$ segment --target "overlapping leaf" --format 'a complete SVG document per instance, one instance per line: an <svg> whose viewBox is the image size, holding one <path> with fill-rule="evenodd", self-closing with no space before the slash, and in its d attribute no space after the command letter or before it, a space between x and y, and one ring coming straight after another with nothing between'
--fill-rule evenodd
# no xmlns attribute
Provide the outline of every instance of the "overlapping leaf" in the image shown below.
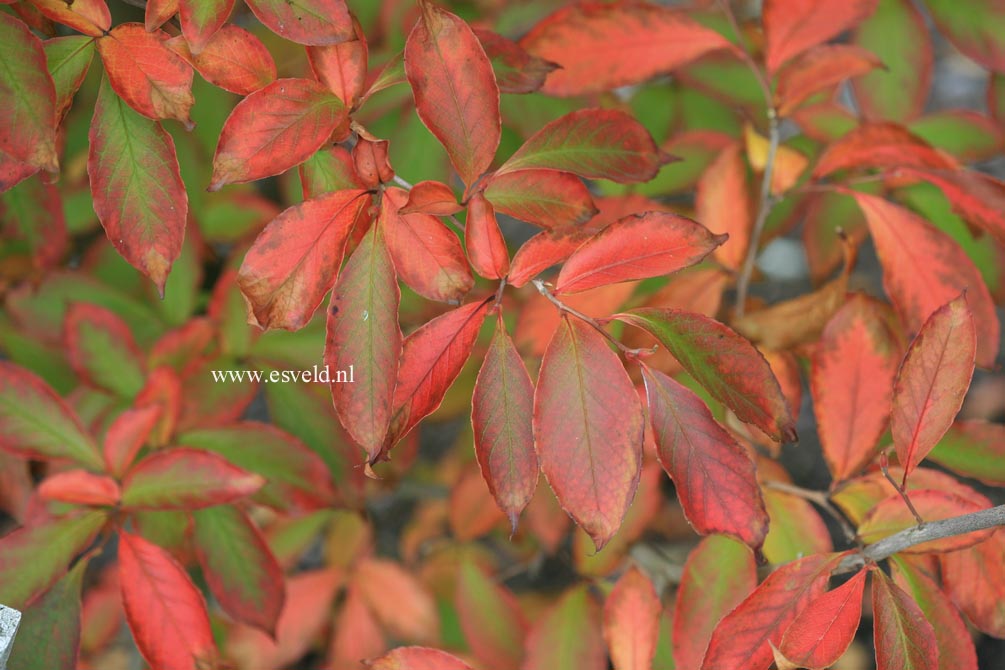
<svg viewBox="0 0 1005 670"><path fill-rule="evenodd" d="M541 169L529 169L495 175L488 181L483 195L497 211L549 230L584 223L598 213L589 191L580 179L570 173Z"/></svg>
<svg viewBox="0 0 1005 670"><path fill-rule="evenodd" d="M95 39L83 36L66 36L47 40L43 43L49 70L55 85L56 117L61 120L68 110L74 95L82 84L87 73L95 51Z"/></svg>
<svg viewBox="0 0 1005 670"><path fill-rule="evenodd" d="M198 54L192 52L182 36L167 40L167 45L188 61L206 80L223 89L241 95L249 95L276 80L276 65L269 51L261 41L251 33L233 24L226 24L214 33Z"/></svg>
<svg viewBox="0 0 1005 670"><path fill-rule="evenodd" d="M847 2L831 3L822 6L813 0L765 0L762 16L765 35L765 62L769 72L775 72L786 62L809 48L826 41L853 27L874 12L878 0L851 0Z"/></svg>
<svg viewBox="0 0 1005 670"><path fill-rule="evenodd" d="M867 572L864 568L842 585L813 600L796 618L785 633L778 648L779 652L787 661L800 668L827 668L837 662L851 644L859 627L862 611L862 601Z"/></svg>
<svg viewBox="0 0 1005 670"><path fill-rule="evenodd" d="M490 60L501 93L530 93L539 90L550 73L559 67L555 64L530 54L518 44L490 30L476 28L474 32Z"/></svg>
<svg viewBox="0 0 1005 670"><path fill-rule="evenodd" d="M465 229L465 245L471 265L480 275L489 279L498 279L506 276L509 268L509 254L495 215L494 209L482 193L477 193L469 200Z"/></svg>
<svg viewBox="0 0 1005 670"><path fill-rule="evenodd" d="M368 59L368 45L361 31L357 29L354 39L327 46L308 47L307 52L310 65L317 78L323 83L350 108L354 107L364 93Z"/></svg>
<svg viewBox="0 0 1005 670"><path fill-rule="evenodd" d="M995 637L1005 637L1005 575L1000 568L1002 555L1005 551L1005 533L998 529L988 540L968 549L944 554L939 557L943 584L945 591L976 628Z"/></svg>
<svg viewBox="0 0 1005 670"><path fill-rule="evenodd" d="M404 55L405 72L413 91L416 111L423 122L444 146L454 166L464 183L470 186L491 164L498 146L501 132L501 119L499 109L499 92L489 59L471 28L460 18L424 0L420 4L421 16L407 39Z"/></svg>
<svg viewBox="0 0 1005 670"><path fill-rule="evenodd" d="M412 647L401 647L393 650L368 664L370 670L473 670L470 666L451 654L433 648L410 646Z"/></svg>
<svg viewBox="0 0 1005 670"><path fill-rule="evenodd" d="M754 219L747 175L747 167L741 152L741 146L737 143L729 146L721 152L699 179L695 199L695 217L713 233L729 235L714 251L715 258L727 268L739 269L746 255Z"/></svg>
<svg viewBox="0 0 1005 670"><path fill-rule="evenodd" d="M305 45L324 46L351 40L354 36L354 31L352 17L344 0L246 0L247 5L263 24L278 35L290 41Z"/></svg>
<svg viewBox="0 0 1005 670"><path fill-rule="evenodd" d="M934 630L915 601L880 570L873 569L872 600L874 619L874 637L878 670L936 670L939 666L936 639Z"/></svg>
<svg viewBox="0 0 1005 670"><path fill-rule="evenodd" d="M787 116L809 97L815 93L838 85L844 81L865 74L882 65L877 57L863 48L852 45L824 45L810 50L798 60L780 72L777 89L778 113L783 116Z"/></svg>
<svg viewBox="0 0 1005 670"><path fill-rule="evenodd" d="M179 0L179 9L178 14L182 32L193 54L200 54L216 33L226 22L233 8L235 0Z"/></svg>
<svg viewBox="0 0 1005 670"><path fill-rule="evenodd" d="M111 16L105 0L76 0L72 3L67 3L63 0L29 0L31 4L44 16L87 35L100 38L111 26Z"/></svg>
<svg viewBox="0 0 1005 670"><path fill-rule="evenodd" d="M265 478L236 467L215 453L183 447L177 447L152 453L133 467L123 480L122 505L134 509L198 509L234 501L254 493L264 485Z"/></svg>
<svg viewBox="0 0 1005 670"><path fill-rule="evenodd" d="M534 400L534 438L542 470L562 506L591 537L599 551L618 529L637 488L641 465L643 426L642 408L622 364L601 335L579 319L564 316L543 357Z"/></svg>
<svg viewBox="0 0 1005 670"><path fill-rule="evenodd" d="M939 30L962 52L982 65L996 72L1005 72L1005 40L1002 36L1005 28L1005 8L993 0L965 0L961 3L948 0L925 0L925 4Z"/></svg>

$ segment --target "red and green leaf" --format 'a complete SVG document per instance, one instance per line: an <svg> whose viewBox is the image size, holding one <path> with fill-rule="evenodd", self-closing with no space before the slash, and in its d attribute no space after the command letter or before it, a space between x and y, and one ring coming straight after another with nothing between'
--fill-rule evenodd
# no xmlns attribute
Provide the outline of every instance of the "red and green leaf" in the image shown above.
<svg viewBox="0 0 1005 670"><path fill-rule="evenodd" d="M55 85L56 119L62 119L68 110L75 94L82 84L87 73L95 51L95 39L84 36L66 36L47 40L43 43L49 70Z"/></svg>
<svg viewBox="0 0 1005 670"><path fill-rule="evenodd" d="M350 108L354 107L364 94L368 59L368 45L361 31L357 29L355 39L349 40L332 45L308 47L307 51L309 63L318 80L324 84Z"/></svg>
<svg viewBox="0 0 1005 670"><path fill-rule="evenodd" d="M827 668L836 663L851 644L858 629L862 613L862 602L867 573L864 568L842 585L816 598L799 614L786 631L778 648L782 656L791 663L802 668Z"/></svg>
<svg viewBox="0 0 1005 670"><path fill-rule="evenodd" d="M151 436L157 424L165 413L159 405L152 404L128 409L119 415L109 427L104 438L102 450L107 471L114 476L121 477L133 462L135 458Z"/></svg>
<svg viewBox="0 0 1005 670"><path fill-rule="evenodd" d="M998 72L1005 72L1005 7L994 0L965 0L958 2L947 0L925 0L925 4L940 32L948 38L959 50L985 67Z"/></svg>
<svg viewBox="0 0 1005 670"><path fill-rule="evenodd" d="M253 494L264 485L265 479L235 466L216 453L184 447L177 447L154 452L136 464L125 477L122 484L122 506L131 509L178 509L191 510L235 501Z"/></svg>
<svg viewBox="0 0 1005 670"><path fill-rule="evenodd" d="M604 670L607 666L607 655L603 643L600 607L585 586L579 586L565 593L560 600L542 615L531 629L526 642L526 656L522 666L523 670Z"/></svg>
<svg viewBox="0 0 1005 670"><path fill-rule="evenodd" d="M455 601L461 628L474 655L489 670L505 670L518 667L523 657L527 623L516 599L511 593L488 576L474 562L466 561L460 567L455 595Z"/></svg>
<svg viewBox="0 0 1005 670"><path fill-rule="evenodd" d="M542 471L564 509L590 535L599 551L616 532L636 492L641 468L644 419L640 403L622 363L601 335L579 319L564 315L542 359L534 401L534 438Z"/></svg>
<svg viewBox="0 0 1005 670"><path fill-rule="evenodd" d="M540 89L548 75L559 66L529 53L517 43L489 30L476 28L474 32L490 60L499 89L501 93L531 93Z"/></svg>
<svg viewBox="0 0 1005 670"><path fill-rule="evenodd" d="M248 6L262 24L281 37L300 44L316 46L324 46L352 40L354 36L353 21L345 0L245 0Z"/></svg>
<svg viewBox="0 0 1005 670"><path fill-rule="evenodd" d="M236 0L179 0L179 8L178 12L182 33L193 54L199 55L228 19Z"/></svg>
<svg viewBox="0 0 1005 670"><path fill-rule="evenodd" d="M444 146L457 172L466 185L470 186L487 170L493 159L500 140L501 120L499 109L499 92L489 59L471 28L460 18L424 0L420 4L420 17L407 40L404 55L405 71L414 95L416 111L423 122Z"/></svg>
<svg viewBox="0 0 1005 670"><path fill-rule="evenodd" d="M958 474L978 480L990 486L1005 486L1005 425L978 420L956 421L942 439L928 455L929 459Z"/></svg>
<svg viewBox="0 0 1005 670"><path fill-rule="evenodd" d="M114 506L120 501L120 490L116 481L110 477L91 473L84 470L67 470L55 474L48 477L40 483L37 489L38 494L43 500L55 501L78 505L103 506Z"/></svg>
<svg viewBox="0 0 1005 670"><path fill-rule="evenodd" d="M125 322L112 311L90 303L76 303L69 306L64 323L65 343L70 364L84 382L127 399L134 397L143 387L146 375L142 354Z"/></svg>
<svg viewBox="0 0 1005 670"><path fill-rule="evenodd" d="M495 175L487 180L484 196L497 211L549 230L582 224L594 217L598 212L589 191L580 179L570 173L544 169L529 169Z"/></svg>
<svg viewBox="0 0 1005 670"><path fill-rule="evenodd" d="M915 601L880 570L873 569L872 594L877 670L935 670L939 667L937 642L933 628Z"/></svg>

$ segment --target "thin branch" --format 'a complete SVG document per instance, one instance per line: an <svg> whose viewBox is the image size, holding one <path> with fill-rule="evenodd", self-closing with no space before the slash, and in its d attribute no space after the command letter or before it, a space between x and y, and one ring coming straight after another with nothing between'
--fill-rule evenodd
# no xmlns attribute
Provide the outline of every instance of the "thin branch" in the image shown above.
<svg viewBox="0 0 1005 670"><path fill-rule="evenodd" d="M889 472L886 453L881 454L880 463L880 467L884 476L900 495L907 507L918 523L918 527L923 527L926 523L915 508L903 486L896 481Z"/></svg>
<svg viewBox="0 0 1005 670"><path fill-rule="evenodd" d="M839 524L846 539L853 543L857 541L857 534L843 514L832 504L825 492L812 490L779 481L767 481L762 484L766 487L804 499L822 508Z"/></svg>
<svg viewBox="0 0 1005 670"><path fill-rule="evenodd" d="M737 280L736 309L736 315L739 319L744 315L749 286L761 240L767 219L775 203L771 190L775 159L780 141L777 115L775 109L769 105L767 110L769 126L769 144L760 191L759 209L752 230L746 255Z"/></svg>
<svg viewBox="0 0 1005 670"><path fill-rule="evenodd" d="M992 508L943 520L929 522L923 525L910 528L883 539L842 560L833 574L840 574L857 570L871 562L878 562L916 545L935 540L963 535L978 531L1005 525L1005 504Z"/></svg>
<svg viewBox="0 0 1005 670"><path fill-rule="evenodd" d="M766 105L768 109L773 109L773 95L771 91L770 85L764 73L754 59L751 54L743 37L743 33L733 12L729 0L719 0L718 4L725 15L732 28L736 34L740 49L740 55L755 77L761 89L764 96Z"/></svg>
<svg viewBox="0 0 1005 670"><path fill-rule="evenodd" d="M627 356L635 358L646 356L655 352L655 348L647 348L635 349L628 347L613 336L595 319L563 303L550 292L542 280L534 279L533 283L539 292L555 305L561 311L570 314L591 326Z"/></svg>
<svg viewBox="0 0 1005 670"><path fill-rule="evenodd" d="M396 174L393 177L393 181L398 185L403 188L407 190L411 190L414 186L413 185Z"/></svg>

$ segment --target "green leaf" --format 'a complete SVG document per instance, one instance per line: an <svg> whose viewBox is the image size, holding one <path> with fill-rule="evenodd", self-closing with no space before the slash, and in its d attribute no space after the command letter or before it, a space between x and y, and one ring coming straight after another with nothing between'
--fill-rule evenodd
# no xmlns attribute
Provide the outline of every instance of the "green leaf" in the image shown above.
<svg viewBox="0 0 1005 670"><path fill-rule="evenodd" d="M47 66L55 84L56 106L57 118L62 118L69 108L74 95L80 87L87 73L95 51L94 38L80 35L72 35L46 40L43 44L47 60Z"/></svg>
<svg viewBox="0 0 1005 670"><path fill-rule="evenodd" d="M48 459L67 458L94 469L103 469L103 461L96 443L67 404L49 387L33 373L6 362L0 362L0 446L23 456Z"/></svg>
<svg viewBox="0 0 1005 670"><path fill-rule="evenodd" d="M928 454L928 458L958 474L976 479L991 486L1005 486L1005 425L975 420L956 422L932 451Z"/></svg>
<svg viewBox="0 0 1005 670"><path fill-rule="evenodd" d="M7 669L12 670L75 670L80 646L81 628L80 615L82 582L89 560L81 560L45 594L33 602L24 612Z"/></svg>
<svg viewBox="0 0 1005 670"><path fill-rule="evenodd" d="M10 607L21 609L35 597L50 588L66 571L71 561L89 546L107 519L107 513L103 511L90 511L86 513L47 520L39 525L19 528L0 539L0 571L5 577L0 584L0 602ZM15 575L16 579L8 578Z"/></svg>
<svg viewBox="0 0 1005 670"><path fill-rule="evenodd" d="M526 655L522 669L527 670L602 670L607 667L607 655L602 636L599 606L585 586L578 586L569 591L548 611L540 618L531 632L526 645Z"/></svg>
<svg viewBox="0 0 1005 670"><path fill-rule="evenodd" d="M938 29L962 52L982 65L994 71L1005 71L1005 6L997 0L924 0L926 5Z"/></svg>

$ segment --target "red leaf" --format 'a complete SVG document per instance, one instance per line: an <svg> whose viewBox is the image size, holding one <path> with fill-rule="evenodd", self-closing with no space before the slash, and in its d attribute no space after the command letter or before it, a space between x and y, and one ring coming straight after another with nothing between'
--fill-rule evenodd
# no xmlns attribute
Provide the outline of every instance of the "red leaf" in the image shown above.
<svg viewBox="0 0 1005 670"><path fill-rule="evenodd" d="M960 409L969 387L974 368L976 349L976 333L974 320L964 294L932 313L911 344L897 377L894 393L891 420L891 430L899 461L905 469L904 480L946 433Z"/></svg>
<svg viewBox="0 0 1005 670"><path fill-rule="evenodd" d="M892 403L893 387L900 359L900 353L896 337L880 303L862 294L856 294L830 319L821 336L811 361L810 384L823 454L835 481L840 482L856 474L873 459L880 439L887 428Z"/></svg>
<svg viewBox="0 0 1005 670"><path fill-rule="evenodd" d="M699 668L713 632L720 620L754 590L757 585L756 563L749 547L725 536L711 535L702 539L689 555L684 566L674 612L672 637L673 655L681 668Z"/></svg>
<svg viewBox="0 0 1005 670"><path fill-rule="evenodd" d="M423 418L438 408L446 392L468 359L491 302L487 300L467 304L433 319L411 334L404 340L393 405L396 409L392 421L388 448L403 437Z"/></svg>
<svg viewBox="0 0 1005 670"><path fill-rule="evenodd" d="M142 354L133 337L128 325L112 311L90 303L72 303L67 311L64 323L64 335L67 357L72 367L85 383L126 398L134 396L143 387L145 376L145 367Z"/></svg>
<svg viewBox="0 0 1005 670"><path fill-rule="evenodd" d="M525 142L496 172L496 176L515 171L537 168L570 172L586 178L605 178L621 183L642 182L652 179L670 158L659 150L649 132L629 114L618 110L586 109L569 113L549 123Z"/></svg>
<svg viewBox="0 0 1005 670"><path fill-rule="evenodd" d="M265 46L256 36L233 24L227 24L220 28L209 40L197 55L192 53L183 37L176 37L167 41L167 45L174 50L187 61L209 82L225 90L241 95L249 95L276 80L276 66L271 54Z"/></svg>
<svg viewBox="0 0 1005 670"><path fill-rule="evenodd" d="M812 669L829 667L838 661L850 645L858 629L862 611L862 601L867 572L864 568L841 586L820 596L809 604L787 629L778 649L786 659L799 667Z"/></svg>
<svg viewBox="0 0 1005 670"><path fill-rule="evenodd" d="M937 642L940 670L978 670L977 657L972 637L957 608L925 569L905 557L895 555L890 559L891 575L897 585L910 595L922 611L925 617L932 625Z"/></svg>
<svg viewBox="0 0 1005 670"><path fill-rule="evenodd" d="M301 163L321 148L347 116L347 107L321 83L306 79L280 79L252 93L234 107L223 127L213 162L213 174L209 190L214 191L229 183L247 182L279 174Z"/></svg>
<svg viewBox="0 0 1005 670"><path fill-rule="evenodd" d="M864 124L846 134L828 146L819 159L813 170L813 177L820 178L841 170L858 170L874 168L907 167L954 170L957 166L956 161L946 154L936 149L901 126L891 123L878 122Z"/></svg>
<svg viewBox="0 0 1005 670"><path fill-rule="evenodd" d="M381 657L367 663L368 670L472 670L472 668L454 656L436 649L412 646L395 649Z"/></svg>
<svg viewBox="0 0 1005 670"><path fill-rule="evenodd" d="M163 413L159 405L147 405L147 406L131 408L120 414L108 429L103 442L103 453L107 471L114 476L121 477L131 465L139 451L145 444Z"/></svg>
<svg viewBox="0 0 1005 670"><path fill-rule="evenodd" d="M399 214L400 210L407 202L405 192L399 189L392 188L385 191L381 214L384 225L387 244L398 275L404 283L421 296L434 300L457 303L472 287L474 280L462 247L456 235L435 217L424 214Z"/></svg>
<svg viewBox="0 0 1005 670"><path fill-rule="evenodd" d="M507 283L517 288L521 287L545 270L567 259L576 249L593 236L593 232L583 228L567 227L542 232L532 237L519 248L512 261Z"/></svg>
<svg viewBox="0 0 1005 670"><path fill-rule="evenodd" d="M967 170L917 170L908 168L898 170L896 174L909 178L920 178L938 187L949 201L955 213L972 225L988 232L996 238L1001 244L1005 244L1005 183L978 172Z"/></svg>
<svg viewBox="0 0 1005 670"><path fill-rule="evenodd" d="M452 486L448 500L447 518L452 536L458 541L465 542L476 539L491 532L505 516L502 510L495 504L488 487L478 468L469 463L463 470Z"/></svg>
<svg viewBox="0 0 1005 670"><path fill-rule="evenodd" d="M226 22L233 8L235 0L179 0L179 16L182 32L193 54L200 54L217 32Z"/></svg>
<svg viewBox="0 0 1005 670"><path fill-rule="evenodd" d="M31 372L8 362L0 361L0 447L12 453L29 458L48 459L70 459L85 466L99 470L103 468L100 453L91 436L85 429L72 409L40 378Z"/></svg>
<svg viewBox="0 0 1005 670"><path fill-rule="evenodd" d="M188 199L171 136L158 124L133 111L113 91L106 78L100 88L90 129L87 168L94 208L109 240L127 261L150 278L162 294L172 265L181 253L188 212Z"/></svg>
<svg viewBox="0 0 1005 670"><path fill-rule="evenodd" d="M384 633L363 599L357 586L350 584L347 589L335 622L328 655L328 667L332 670L360 670L360 659L375 658L387 649Z"/></svg>
<svg viewBox="0 0 1005 670"><path fill-rule="evenodd" d="M455 604L459 619L459 624L474 655L489 670L508 670L518 667L522 659L527 625L519 604L514 595L490 576L485 574L473 561L465 560L460 567L455 594Z"/></svg>
<svg viewBox="0 0 1005 670"><path fill-rule="evenodd" d="M194 509L227 503L243 498L255 492L265 484L265 478L236 467L215 453L183 447L174 447L169 449L156 451L139 462L132 468L123 480L122 504L125 508L138 509Z"/></svg>
<svg viewBox="0 0 1005 670"><path fill-rule="evenodd" d="M329 374L353 366L360 379L355 383L340 383L333 380L330 386L335 408L343 425L355 441L367 452L368 462L374 462L380 453L391 419L394 388L402 346L402 337L398 322L399 290L391 258L385 245L383 230L384 222L380 218L349 258L333 290L327 320L327 338L324 358Z"/></svg>
<svg viewBox="0 0 1005 670"><path fill-rule="evenodd" d="M882 65L881 61L872 53L858 46L838 44L818 46L805 53L800 59L782 70L779 74L776 95L779 116L787 116L814 93L836 86L848 79L856 78Z"/></svg>
<svg viewBox="0 0 1005 670"><path fill-rule="evenodd" d="M248 6L263 25L283 38L300 44L316 46L324 46L352 40L355 36L352 17L344 0L245 0Z"/></svg>
<svg viewBox="0 0 1005 670"><path fill-rule="evenodd" d="M564 315L543 357L534 400L534 437L542 471L564 509L592 538L598 551L606 544L618 529L636 492L641 468L644 419L638 397L622 363L603 337L581 320Z"/></svg>
<svg viewBox="0 0 1005 670"><path fill-rule="evenodd" d="M474 31L491 62L497 83L501 93L531 93L540 89L549 73L558 68L556 64L531 55L518 44L492 31L476 28Z"/></svg>
<svg viewBox="0 0 1005 670"><path fill-rule="evenodd" d="M900 122L905 122L917 117L923 112L931 86L933 69L933 51L931 35L925 17L911 0L884 0L872 16L860 23L854 34L854 42L876 54L884 64L884 68L853 80L852 85L857 105L867 119L885 119Z"/></svg>
<svg viewBox="0 0 1005 670"><path fill-rule="evenodd" d="M530 53L561 66L548 76L541 90L548 95L569 96L599 92L622 86L640 83L654 76L677 68L712 50L733 47L726 39L714 31L702 26L682 12L643 2L633 2L614 5L591 2L585 2L560 9L541 21L521 40L520 45Z"/></svg>
<svg viewBox="0 0 1005 670"><path fill-rule="evenodd" d="M608 284L665 275L697 263L728 238L724 235L713 235L707 228L688 218L666 212L646 212L620 219L580 246L564 264L555 284L555 293L572 293Z"/></svg>
<svg viewBox="0 0 1005 670"><path fill-rule="evenodd" d="M938 670L938 649L934 630L914 600L878 569L872 569L872 600L874 619L874 642L876 650L877 670Z"/></svg>
<svg viewBox="0 0 1005 670"><path fill-rule="evenodd" d="M830 574L841 555L812 555L787 564L775 571L745 599L723 618L712 635L701 669L706 670L767 670L773 659L771 644L778 645L788 627L805 608L825 591Z"/></svg>
<svg viewBox="0 0 1005 670"><path fill-rule="evenodd" d="M991 507L990 500L978 494L962 495L956 492L937 489L916 489L909 492L912 505L926 522L942 520L976 512ZM898 492L881 501L870 510L858 525L857 535L866 546L884 538L917 525L916 519ZM984 541L989 537L994 529L988 529L948 537L914 545L901 551L912 554L951 551L965 548Z"/></svg>
<svg viewBox="0 0 1005 670"><path fill-rule="evenodd" d="M853 0L821 6L813 0L765 0L762 15L765 37L765 61L769 73L773 73L787 61L811 47L826 41L853 27L875 11L877 0Z"/></svg>
<svg viewBox="0 0 1005 670"><path fill-rule="evenodd" d="M194 512L193 542L200 566L212 593L226 612L235 619L274 635L285 597L283 572L258 530L245 513L233 506L220 505Z"/></svg>
<svg viewBox="0 0 1005 670"><path fill-rule="evenodd" d="M179 0L148 0L144 11L145 19L144 23L147 31L154 32L175 15L178 10Z"/></svg>
<svg viewBox="0 0 1005 670"><path fill-rule="evenodd" d="M350 232L366 211L369 201L363 190L344 190L323 195L287 209L267 225L245 256L238 275L238 283L260 326L296 330L306 324L336 280Z"/></svg>
<svg viewBox="0 0 1005 670"><path fill-rule="evenodd" d="M119 530L119 564L122 595L127 621L142 655L151 666L166 670L198 670L216 659L216 650L203 597L182 567L167 551L137 535Z"/></svg>
<svg viewBox="0 0 1005 670"><path fill-rule="evenodd" d="M604 604L603 617L604 639L609 649L613 665L616 670L650 670L654 659L659 632L659 620L663 609L656 591L650 579L635 567L631 567L619 579Z"/></svg>
<svg viewBox="0 0 1005 670"><path fill-rule="evenodd" d="M643 329L655 336L693 377L715 398L732 410L740 420L754 425L777 441L796 441L795 421L776 379L763 355L748 341L723 324L700 314L670 309L642 308L613 317Z"/></svg>
<svg viewBox="0 0 1005 670"><path fill-rule="evenodd" d="M1005 637L1005 572L1001 571L1002 557L1005 552L1005 532L998 530L986 541L964 550L939 555L943 585L947 593L977 629L997 638Z"/></svg>
<svg viewBox="0 0 1005 670"><path fill-rule="evenodd" d="M55 173L60 166L56 145L57 118L55 85L46 65L46 56L41 42L21 21L5 13L0 16L0 58L8 65L0 74L0 97L5 101L0 107L0 151L9 155L12 159Z"/></svg>
<svg viewBox="0 0 1005 670"><path fill-rule="evenodd" d="M194 100L191 90L193 75L191 66L165 44L167 37L165 33L148 33L141 23L127 23L116 26L110 33L98 40L97 46L112 88L131 108L151 119L176 119L190 129L194 126L189 116Z"/></svg>
<svg viewBox="0 0 1005 670"><path fill-rule="evenodd" d="M472 267L481 275L489 279L498 279L505 276L509 268L509 256L505 241L499 228L492 205L486 200L482 193L476 193L469 202L465 228L465 245Z"/></svg>
<svg viewBox="0 0 1005 670"><path fill-rule="evenodd" d="M747 176L747 167L738 142L725 148L706 170L698 182L695 198L695 217L712 232L729 236L714 251L715 258L726 267L736 271L740 268L746 256L754 220Z"/></svg>
<svg viewBox="0 0 1005 670"><path fill-rule="evenodd" d="M700 534L724 533L734 536L755 549L762 545L768 530L768 519L750 455L714 419L702 399L669 377L642 364L642 369L646 387L648 405L660 462L674 482L685 516Z"/></svg>
<svg viewBox="0 0 1005 670"><path fill-rule="evenodd" d="M421 120L444 146L454 166L464 183L470 186L491 164L500 140L501 120L499 109L499 91L490 62L477 38L468 25L456 16L423 0L420 4L421 16L407 39L404 55L405 72L414 94L416 110Z"/></svg>
<svg viewBox="0 0 1005 670"><path fill-rule="evenodd" d="M423 213L438 216L445 216L456 213L462 209L450 187L440 182L434 181L423 181L414 185L408 193L407 203L399 210L398 214Z"/></svg>
<svg viewBox="0 0 1005 670"><path fill-rule="evenodd" d="M23 162L17 160L4 151L0 149L0 193L4 193L31 176L38 172L38 168ZM46 200L52 200L46 197Z"/></svg>
<svg viewBox="0 0 1005 670"><path fill-rule="evenodd" d="M483 195L497 211L546 229L554 229L582 224L594 217L598 212L589 191L580 179L570 173L541 169L530 169L494 175L488 181Z"/></svg>
<svg viewBox="0 0 1005 670"><path fill-rule="evenodd" d="M439 619L434 598L415 576L396 563L389 560L368 558L360 562L353 577L353 582L359 589L364 599L378 620L394 638L423 643L431 643L437 640L439 632Z"/></svg>
<svg viewBox="0 0 1005 670"><path fill-rule="evenodd" d="M507 333L500 314L495 333L475 383L472 401L472 422L476 457L483 476L497 504L509 517L511 528L515 531L519 515L531 500L538 481L538 461L534 446L532 423L534 388L523 361Z"/></svg>
<svg viewBox="0 0 1005 670"><path fill-rule="evenodd" d="M372 140L365 137L360 137L352 151L353 162L356 173L360 180L369 188L375 188L384 183L391 181L395 176L388 159L388 150L389 144L387 140Z"/></svg>
<svg viewBox="0 0 1005 670"><path fill-rule="evenodd" d="M368 44L358 24L355 29L355 39L350 40L327 46L313 46L307 48L308 61L315 76L343 101L347 107L352 108L358 103L364 92L368 60Z"/></svg>
<svg viewBox="0 0 1005 670"><path fill-rule="evenodd" d="M105 506L112 506L118 503L120 496L119 486L111 477L95 474L82 470L77 469L60 472L50 476L41 482L37 490L38 494L42 499L80 505Z"/></svg>
<svg viewBox="0 0 1005 670"><path fill-rule="evenodd" d="M100 37L111 27L111 17L107 6L104 0L77 0L71 3L67 3L63 0L28 0L32 5L48 18L93 37Z"/></svg>
<svg viewBox="0 0 1005 670"><path fill-rule="evenodd" d="M883 285L901 317L908 332L917 332L934 311L966 290L978 334L976 363L983 367L991 367L997 355L999 340L999 323L990 294L978 270L966 254L952 238L921 217L876 196L856 193L855 197L866 218L883 270Z"/></svg>

